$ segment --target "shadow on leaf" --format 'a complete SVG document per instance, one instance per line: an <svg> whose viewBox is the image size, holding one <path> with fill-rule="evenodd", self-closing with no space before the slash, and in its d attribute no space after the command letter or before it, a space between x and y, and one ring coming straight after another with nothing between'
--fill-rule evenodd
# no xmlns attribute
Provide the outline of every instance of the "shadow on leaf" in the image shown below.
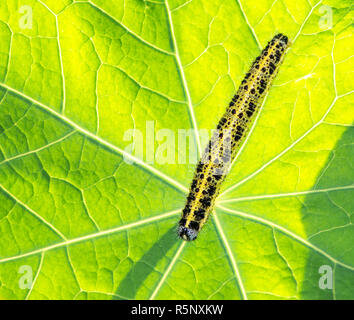
<svg viewBox="0 0 354 320"><path fill-rule="evenodd" d="M121 282L116 292L117 295L134 299L139 289L150 274L150 273L154 271L154 268L161 259L165 257L167 253L179 240L176 235L176 228L177 227L173 226L157 241L154 244L141 258L141 259L134 264L126 276ZM120 299L115 297L114 300Z"/></svg>
<svg viewBox="0 0 354 320"><path fill-rule="evenodd" d="M302 219L309 242L319 248L338 261L354 268L354 227L350 209L353 210L353 189L344 189L326 192L307 194L302 207ZM354 271L339 265L328 259L323 255L312 250L306 264L304 279L301 290L301 299L354 299ZM353 143L354 129L349 127L343 134L331 152L324 167L319 174L315 184L312 190L341 187L353 185L354 177L353 163L354 153Z"/></svg>

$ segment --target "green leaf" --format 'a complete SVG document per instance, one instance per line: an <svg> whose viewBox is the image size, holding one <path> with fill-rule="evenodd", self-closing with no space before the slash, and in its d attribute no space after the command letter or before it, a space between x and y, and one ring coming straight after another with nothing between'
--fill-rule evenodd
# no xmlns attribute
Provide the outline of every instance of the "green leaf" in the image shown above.
<svg viewBox="0 0 354 320"><path fill-rule="evenodd" d="M5 0L0 7L0 299L342 299L353 299L354 274L353 129L353 11L349 0L326 1L166 0L95 0L91 1L51 0ZM178 129L194 129L197 147L204 148L197 130L214 128L252 61L277 31L289 35L292 45L247 140L235 161L217 202L215 211L195 242L187 243L177 239L175 229L196 165L178 163ZM147 126L153 124L155 134L166 127L175 135L175 164L148 161L152 151L145 145L141 159L126 154L130 142L123 138L128 129L139 129L145 143ZM155 139L153 151L162 153L165 141Z"/></svg>

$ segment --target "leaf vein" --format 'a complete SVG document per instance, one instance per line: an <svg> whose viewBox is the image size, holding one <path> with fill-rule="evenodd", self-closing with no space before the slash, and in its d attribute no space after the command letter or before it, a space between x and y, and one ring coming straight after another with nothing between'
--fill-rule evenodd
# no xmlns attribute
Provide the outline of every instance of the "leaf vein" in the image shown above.
<svg viewBox="0 0 354 320"><path fill-rule="evenodd" d="M187 188L172 178L136 157L100 137L93 133L81 127L65 116L57 112L51 108L44 104L5 84L0 82L0 86L14 94L25 99L42 108L47 111L54 116L83 134L100 144L128 159L135 163L149 172L154 174L162 180L184 193L188 192L188 188Z"/></svg>
<svg viewBox="0 0 354 320"><path fill-rule="evenodd" d="M350 269L348 270L354 271L354 267L346 264L336 259L329 254L323 250L314 245L300 236L294 233L286 228L268 220L251 214L239 211L234 210L218 205L218 209L219 208L227 213L248 219L248 220L256 222L277 230L288 236L293 239L301 243L311 249L326 257L331 261L340 265L345 268Z"/></svg>
<svg viewBox="0 0 354 320"><path fill-rule="evenodd" d="M117 227L90 234L76 238L56 243L52 245L38 249L25 253L18 255L0 259L0 263L3 263L16 260L30 256L44 252L47 252L57 248L61 248L62 247L67 246L81 242L98 238L104 236L120 232L121 231L127 230L147 224L169 218L176 215L180 213L182 208L175 210L155 216L124 225Z"/></svg>

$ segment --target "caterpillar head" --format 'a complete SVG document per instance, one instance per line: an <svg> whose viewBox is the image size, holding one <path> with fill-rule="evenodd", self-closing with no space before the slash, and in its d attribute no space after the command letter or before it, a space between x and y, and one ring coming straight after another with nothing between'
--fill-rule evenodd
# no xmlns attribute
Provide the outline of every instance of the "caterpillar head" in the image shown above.
<svg viewBox="0 0 354 320"><path fill-rule="evenodd" d="M178 236L182 239L186 241L192 241L196 239L198 234L198 231L195 230L188 227L185 227L181 225L178 228Z"/></svg>

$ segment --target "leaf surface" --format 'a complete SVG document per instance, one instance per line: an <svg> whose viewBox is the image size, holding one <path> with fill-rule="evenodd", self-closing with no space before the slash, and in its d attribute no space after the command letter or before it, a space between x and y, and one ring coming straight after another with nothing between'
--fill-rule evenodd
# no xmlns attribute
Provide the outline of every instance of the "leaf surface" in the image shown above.
<svg viewBox="0 0 354 320"><path fill-rule="evenodd" d="M0 298L13 299L353 299L354 274L353 129L353 13L350 1L321 1L171 0L137 1L5 0L0 9ZM194 137L190 141L199 152L205 145L199 130L214 128L254 58L277 31L289 35L292 45L247 140L238 155L224 184L213 215L195 242L181 242L174 233L194 170L194 163L180 163L182 152L177 145L178 129L192 130ZM165 141L157 138L147 147L149 125L157 135L166 127L174 133L174 165L151 160L151 149L162 154ZM144 142L142 158L128 154L125 134L131 129L138 129ZM321 288L322 266L329 266L333 273L331 289ZM32 28L23 28L24 7L32 9ZM32 270L32 287L27 285L23 265Z"/></svg>

